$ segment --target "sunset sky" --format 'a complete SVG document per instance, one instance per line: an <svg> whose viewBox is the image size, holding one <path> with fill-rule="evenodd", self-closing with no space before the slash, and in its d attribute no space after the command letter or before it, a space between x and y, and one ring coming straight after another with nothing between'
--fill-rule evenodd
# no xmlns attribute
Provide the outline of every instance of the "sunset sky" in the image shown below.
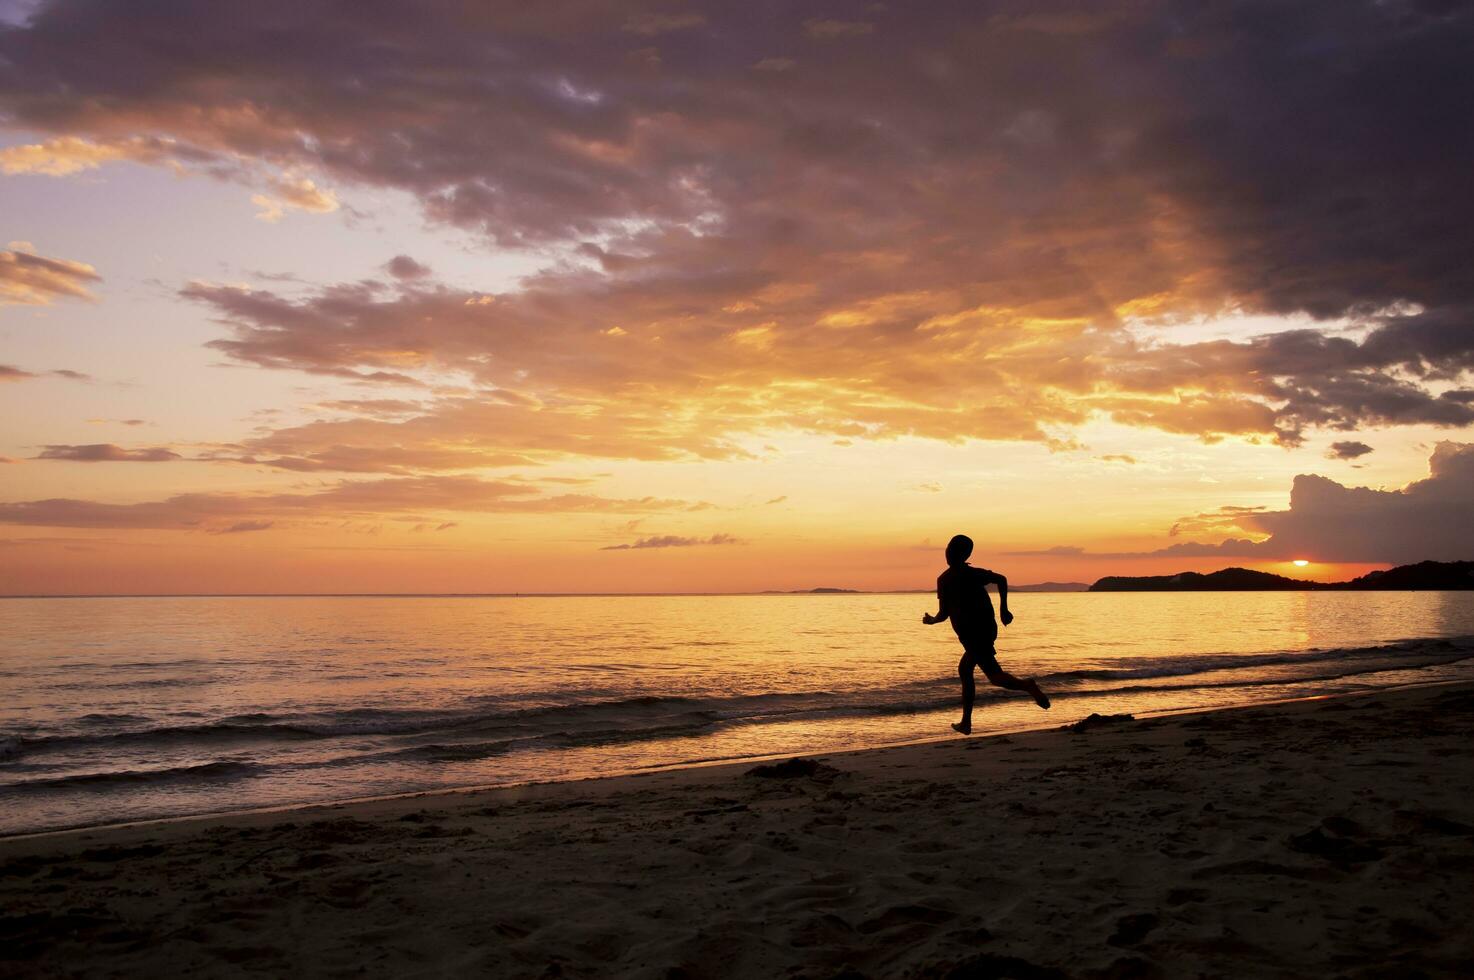
<svg viewBox="0 0 1474 980"><path fill-rule="evenodd" d="M1410 560L1474 558L1474 126L1474 11L1444 0L870 3L799 0L693 4L590 0L542 3L113 2L0 0L0 593L718 591L928 587L953 532L978 539L977 561L1021 583L1244 566L1331 580Z"/></svg>

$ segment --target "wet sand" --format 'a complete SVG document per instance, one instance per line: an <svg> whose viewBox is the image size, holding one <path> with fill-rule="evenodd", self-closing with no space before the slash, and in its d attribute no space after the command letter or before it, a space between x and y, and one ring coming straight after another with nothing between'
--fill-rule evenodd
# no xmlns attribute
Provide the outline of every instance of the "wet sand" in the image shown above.
<svg viewBox="0 0 1474 980"><path fill-rule="evenodd" d="M1146 720L1114 719L1058 730L840 754L760 770L745 764L600 780L179 821L0 841L0 974L24 976L340 975L891 977L1470 976L1474 933L1467 909L1474 883L1474 685L1463 684Z"/></svg>

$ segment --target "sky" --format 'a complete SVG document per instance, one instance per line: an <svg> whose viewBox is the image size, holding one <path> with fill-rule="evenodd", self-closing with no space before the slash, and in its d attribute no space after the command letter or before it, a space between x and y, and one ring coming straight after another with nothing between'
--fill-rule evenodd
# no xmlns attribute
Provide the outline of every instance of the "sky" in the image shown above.
<svg viewBox="0 0 1474 980"><path fill-rule="evenodd" d="M375 2L0 0L0 594L315 592L613 592L928 588L954 532L978 541L974 560L1019 584L1241 566L1329 581L1419 559L1474 559L1474 194L1471 190L1474 9L1453 0L874 3L777 0L741 4L563 0L547 3Z"/></svg>

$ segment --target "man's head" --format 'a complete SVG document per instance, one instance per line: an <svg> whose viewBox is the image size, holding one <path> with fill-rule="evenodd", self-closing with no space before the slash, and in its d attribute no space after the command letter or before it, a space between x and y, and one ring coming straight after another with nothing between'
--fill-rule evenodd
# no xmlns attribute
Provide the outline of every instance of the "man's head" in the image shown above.
<svg viewBox="0 0 1474 980"><path fill-rule="evenodd" d="M946 548L946 559L949 566L959 566L965 564L973 551L974 543L967 535L958 534L951 539Z"/></svg>

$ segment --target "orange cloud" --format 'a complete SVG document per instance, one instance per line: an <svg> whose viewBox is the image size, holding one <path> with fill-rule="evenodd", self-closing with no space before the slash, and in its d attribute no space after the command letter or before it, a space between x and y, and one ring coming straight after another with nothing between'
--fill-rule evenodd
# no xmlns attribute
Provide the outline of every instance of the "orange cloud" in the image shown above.
<svg viewBox="0 0 1474 980"><path fill-rule="evenodd" d="M63 177L98 168L104 163L121 160L132 160L145 163L158 163L168 156L168 144L163 141L140 138L99 142L72 136L63 136L40 143L19 145L0 149L0 171L7 175L33 174L54 177Z"/></svg>
<svg viewBox="0 0 1474 980"><path fill-rule="evenodd" d="M343 481L314 491L265 493L187 493L152 502L117 504L66 498L0 503L0 524L55 527L184 530L215 530L243 520L312 519L393 515L412 520L417 515L440 512L489 513L645 513L702 510L709 504L651 497L615 499L585 494L546 495L524 484L504 481L488 481L466 476L427 476L359 481Z"/></svg>
<svg viewBox="0 0 1474 980"><path fill-rule="evenodd" d="M93 267L84 263L41 256L25 250L0 250L0 304L33 305L45 305L58 298L73 298L91 301L93 297L88 286L102 280Z"/></svg>
<svg viewBox="0 0 1474 980"><path fill-rule="evenodd" d="M645 459L741 456L740 439L776 429L800 430L848 438L1017 439L1069 444L1059 433L1096 416L1214 441L1231 435L1298 444L1306 427L1416 422L1462 426L1474 417L1461 388L1439 394L1386 369L1420 356L1425 373L1456 374L1469 355L1456 345L1445 352L1430 345L1420 315L1386 314L1360 343L1301 330L1237 342L1146 345L1123 329L1100 330L1079 318L1037 316L978 304L968 290L879 291L837 306L821 292L747 308L736 297L735 284L671 280L642 271L626 276L567 271L545 273L492 307L467 306L467 294L419 279L396 290L369 280L293 300L269 291L194 284L183 295L211 305L234 334L210 345L246 363L356 378L407 379L389 368L410 366L422 379L449 372L469 374L485 388L476 397L421 400L418 413L301 426L263 437L245 446L252 461L269 450L289 466L325 468L358 452L353 469L368 470L377 451L410 468L418 451L428 469L518 464L543 454Z"/></svg>
<svg viewBox="0 0 1474 980"><path fill-rule="evenodd" d="M334 191L320 188L310 179L285 177L270 180L270 193L252 195L251 202L260 209L255 217L270 224L278 221L290 210L321 214L338 211L340 204Z"/></svg>

